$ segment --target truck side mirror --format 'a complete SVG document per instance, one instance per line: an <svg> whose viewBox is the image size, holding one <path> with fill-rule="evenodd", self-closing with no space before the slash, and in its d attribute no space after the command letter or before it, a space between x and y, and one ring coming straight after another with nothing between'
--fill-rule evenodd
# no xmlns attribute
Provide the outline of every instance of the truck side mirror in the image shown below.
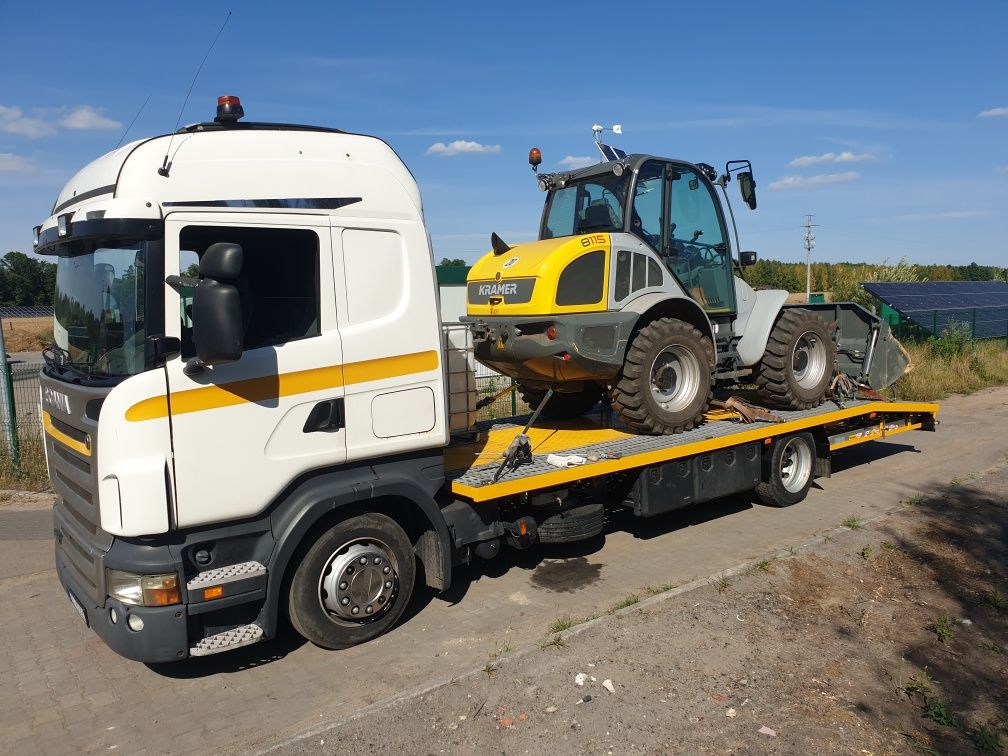
<svg viewBox="0 0 1008 756"><path fill-rule="evenodd" d="M739 255L739 263L740 267L747 267L753 265L757 262L757 252L749 250L751 251L742 251Z"/></svg>
<svg viewBox="0 0 1008 756"><path fill-rule="evenodd" d="M737 178L740 188L740 192L743 200L751 210L755 210L757 205L756 201L755 184L751 171L745 171L737 174Z"/></svg>
<svg viewBox="0 0 1008 756"><path fill-rule="evenodd" d="M240 245L231 243L217 243L210 246L201 257L199 267L201 279L195 290L192 307L193 339L198 359L204 366L239 360L243 351L243 324L241 294L235 282L240 276L243 263L243 252Z"/></svg>

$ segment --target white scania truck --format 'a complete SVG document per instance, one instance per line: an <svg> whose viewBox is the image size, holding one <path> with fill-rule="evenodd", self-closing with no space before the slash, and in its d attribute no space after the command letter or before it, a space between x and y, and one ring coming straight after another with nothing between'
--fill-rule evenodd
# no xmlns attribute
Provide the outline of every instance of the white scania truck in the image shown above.
<svg viewBox="0 0 1008 756"><path fill-rule="evenodd" d="M55 500L56 571L73 607L113 650L134 660L162 662L219 652L274 637L285 615L304 638L327 648L343 648L378 636L398 621L418 578L439 591L449 588L453 565L496 556L504 544L518 547L597 536L603 530L605 506L628 506L644 517L754 488L767 503L784 505L803 500L815 475L828 475L832 450L909 430L934 428L937 405L853 400L812 410L781 413L783 422L740 425L732 412L709 413L704 425L673 437L639 437L612 424L604 411L563 425L570 433L553 434L551 420L528 429L525 457L511 455L521 422L473 425L474 387L465 340L450 342L440 321L433 259L416 181L392 149L379 139L324 128L245 122L238 98L222 97L216 120L124 146L90 163L68 182L35 235L35 250L57 261L55 342L47 351L41 393L47 459ZM548 452L581 455L587 464L562 469L545 464Z"/></svg>

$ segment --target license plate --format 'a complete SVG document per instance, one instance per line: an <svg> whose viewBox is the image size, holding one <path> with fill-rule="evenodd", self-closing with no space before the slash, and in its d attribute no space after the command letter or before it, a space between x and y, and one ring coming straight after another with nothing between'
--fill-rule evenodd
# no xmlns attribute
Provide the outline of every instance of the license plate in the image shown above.
<svg viewBox="0 0 1008 756"><path fill-rule="evenodd" d="M67 593L69 600L76 611L87 626L89 625L87 614L84 607L68 589Z"/></svg>

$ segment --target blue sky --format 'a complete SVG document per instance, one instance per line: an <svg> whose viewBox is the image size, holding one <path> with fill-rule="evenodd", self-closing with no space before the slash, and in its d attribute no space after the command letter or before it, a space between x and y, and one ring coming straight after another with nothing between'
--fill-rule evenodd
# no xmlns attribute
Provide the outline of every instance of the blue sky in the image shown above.
<svg viewBox="0 0 1008 756"><path fill-rule="evenodd" d="M818 223L815 258L830 261L910 258L913 262L1008 264L1008 4L1002 1L950 3L908 2L787 3L493 3L239 4L196 84L182 123L212 119L217 94L240 94L249 119L309 123L380 135L398 151L420 183L436 255L474 259L488 248L491 230L512 242L535 238L542 202L526 162L529 146L542 148L545 170L560 169L563 159L595 157L590 125L621 123L625 133L611 141L622 148L720 165L733 157L753 160L760 205L754 213L735 202L743 246L771 259L803 260L801 223L806 212ZM45 218L62 183L85 163L114 147L146 98L151 97L127 139L170 131L194 71L229 8L215 3L22 3L0 0L0 251L30 249L30 228Z"/></svg>

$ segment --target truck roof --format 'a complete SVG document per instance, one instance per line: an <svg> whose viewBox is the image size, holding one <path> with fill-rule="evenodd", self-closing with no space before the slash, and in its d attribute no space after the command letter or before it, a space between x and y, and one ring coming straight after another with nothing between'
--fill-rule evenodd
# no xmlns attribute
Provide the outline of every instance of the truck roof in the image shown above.
<svg viewBox="0 0 1008 756"><path fill-rule="evenodd" d="M99 157L76 173L60 191L45 227L55 226L55 216L68 212L105 210L106 217L123 217L126 212L136 213L139 200L142 217L161 217L170 209L188 206L259 207L287 207L303 211L332 212L352 203L353 215L418 220L422 214L421 196L414 177L392 148L377 137L312 126L248 122L233 124L203 123L190 125L174 133L135 141ZM318 200L350 200L354 202L318 202ZM157 170L166 164L167 176ZM150 202L149 211L141 211Z"/></svg>

